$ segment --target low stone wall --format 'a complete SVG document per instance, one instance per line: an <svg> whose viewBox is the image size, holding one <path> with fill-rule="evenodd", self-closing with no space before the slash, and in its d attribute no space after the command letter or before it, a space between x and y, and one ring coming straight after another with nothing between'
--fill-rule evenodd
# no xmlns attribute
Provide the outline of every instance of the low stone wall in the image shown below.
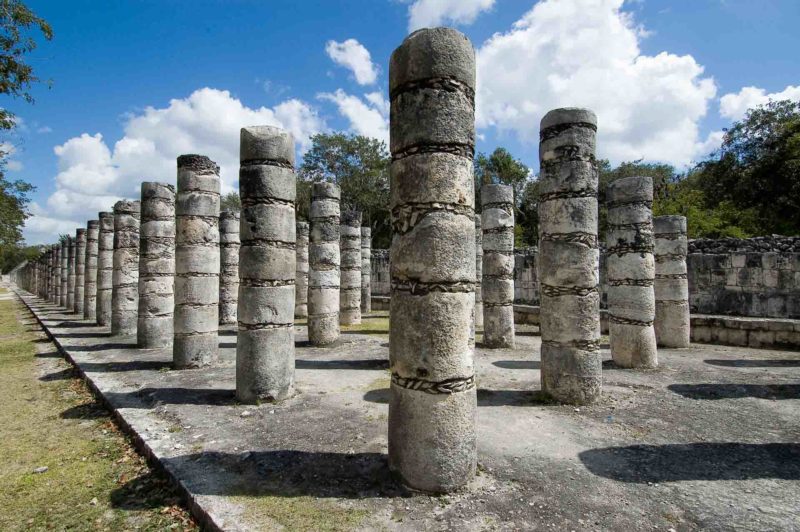
<svg viewBox="0 0 800 532"><path fill-rule="evenodd" d="M371 292L373 296L389 296L390 292L389 252L388 250L380 249L372 249L371 258Z"/></svg>
<svg viewBox="0 0 800 532"><path fill-rule="evenodd" d="M691 318L691 337L693 342L718 344L759 348L766 348L800 350L800 320L702 315L695 314Z"/></svg>

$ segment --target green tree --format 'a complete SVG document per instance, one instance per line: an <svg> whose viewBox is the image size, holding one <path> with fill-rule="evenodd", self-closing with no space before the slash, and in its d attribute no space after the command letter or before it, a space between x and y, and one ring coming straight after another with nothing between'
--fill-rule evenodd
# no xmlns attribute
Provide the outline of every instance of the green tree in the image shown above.
<svg viewBox="0 0 800 532"><path fill-rule="evenodd" d="M229 192L221 197L220 208L221 211L241 212L241 199L238 192Z"/></svg>
<svg viewBox="0 0 800 532"><path fill-rule="evenodd" d="M24 222L29 216L28 206L30 202L30 194L35 188L31 185L21 180L9 181L5 175L4 153L0 152L0 262L4 263L3 272L7 269L6 262L8 262L7 256L14 255L15 251L19 249L22 243L22 229Z"/></svg>
<svg viewBox="0 0 800 532"><path fill-rule="evenodd" d="M502 184L511 186L514 194L515 224L520 228L515 231L515 245L519 247L532 242L528 240L530 236L530 225L536 221L527 219L530 213L528 208L523 207L524 192L529 181L530 171L528 167L519 160L514 158L508 150L502 147L497 147L489 156L479 153L475 158L474 164L475 184L475 199L476 211L480 212L480 189L483 184Z"/></svg>
<svg viewBox="0 0 800 532"><path fill-rule="evenodd" d="M388 176L390 159L385 143L376 139L358 135L350 135L338 132L317 134L312 137L312 147L304 156L298 174L297 199L298 218L308 219L311 183L323 181L333 182L342 189L342 210L358 210L362 212L363 224L372 228L374 247L389 247L391 235L389 209L389 180Z"/></svg>

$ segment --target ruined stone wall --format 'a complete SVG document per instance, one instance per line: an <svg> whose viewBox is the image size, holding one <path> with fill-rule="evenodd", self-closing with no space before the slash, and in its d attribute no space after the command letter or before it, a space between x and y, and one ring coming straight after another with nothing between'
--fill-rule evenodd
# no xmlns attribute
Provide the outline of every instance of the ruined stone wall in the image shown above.
<svg viewBox="0 0 800 532"><path fill-rule="evenodd" d="M389 251L385 249L375 249L373 248L371 252L371 292L372 296L388 296L390 292L389 254Z"/></svg>

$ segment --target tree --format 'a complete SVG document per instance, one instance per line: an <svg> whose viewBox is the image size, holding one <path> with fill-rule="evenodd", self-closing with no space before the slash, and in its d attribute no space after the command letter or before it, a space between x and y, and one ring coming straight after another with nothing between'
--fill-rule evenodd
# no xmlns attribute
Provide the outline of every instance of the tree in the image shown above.
<svg viewBox="0 0 800 532"><path fill-rule="evenodd" d="M528 241L530 230L529 225L533 222L527 218L530 214L529 208L523 208L523 198L526 187L529 182L530 171L528 167L519 160L514 158L509 151L502 147L497 147L488 157L480 152L476 157L474 162L475 184L475 199L476 211L480 212L480 189L482 184L502 184L511 186L514 194L515 224L521 228L515 231L516 239L515 245L522 246Z"/></svg>
<svg viewBox="0 0 800 532"><path fill-rule="evenodd" d="M389 198L389 180L388 176L390 159L385 143L376 139L358 135L349 135L342 133L323 133L312 136L312 147L304 156L298 174L297 199L298 218L308 219L311 183L323 181L333 182L341 188L342 198L342 210L358 210L362 212L363 224L372 228L373 242L376 247L388 247L390 243L390 220L388 208Z"/></svg>
<svg viewBox="0 0 800 532"><path fill-rule="evenodd" d="M220 210L224 211L241 212L241 199L238 192L230 192L222 196L220 204Z"/></svg>
<svg viewBox="0 0 800 532"><path fill-rule="evenodd" d="M21 231L25 220L30 216L28 209L30 198L29 194L34 190L33 186L21 180L9 181L5 175L4 153L0 152L0 260L3 264L3 272L9 267L4 263L8 262L7 255L13 255L14 251L19 249L23 240Z"/></svg>

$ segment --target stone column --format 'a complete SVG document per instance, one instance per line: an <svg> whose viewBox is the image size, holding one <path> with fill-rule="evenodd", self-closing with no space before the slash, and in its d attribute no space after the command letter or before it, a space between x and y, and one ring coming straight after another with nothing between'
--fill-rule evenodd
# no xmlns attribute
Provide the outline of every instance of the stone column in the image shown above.
<svg viewBox="0 0 800 532"><path fill-rule="evenodd" d="M371 313L371 227L361 227L361 293L361 314Z"/></svg>
<svg viewBox="0 0 800 532"><path fill-rule="evenodd" d="M54 250L52 245L50 245L48 250L46 259L47 269L47 290L46 297L47 301L52 302L53 298L53 262Z"/></svg>
<svg viewBox="0 0 800 532"><path fill-rule="evenodd" d="M295 318L306 318L308 315L308 305L307 307L308 295L309 263L309 224L306 222L296 222L296 267L295 290Z"/></svg>
<svg viewBox="0 0 800 532"><path fill-rule="evenodd" d="M685 348L690 346L690 312L688 298L688 287L686 257L688 252L686 217L669 215L653 218L655 243L655 316L654 327L658 346L678 348Z"/></svg>
<svg viewBox="0 0 800 532"><path fill-rule="evenodd" d="M97 296L97 277L98 255L99 225L99 220L91 220L87 222L86 243L86 250L84 272L85 276L84 281L84 306L83 315L86 320L96 320Z"/></svg>
<svg viewBox="0 0 800 532"><path fill-rule="evenodd" d="M390 251L391 292L390 305L390 364L391 376L388 428L389 466L411 488L427 492L450 492L470 482L476 470L476 395L474 366L475 244L473 164L474 136L475 53L470 41L460 33L447 27L414 31L391 56L389 71L390 99L391 198L389 203L394 234Z"/></svg>
<svg viewBox="0 0 800 532"><path fill-rule="evenodd" d="M541 374L543 391L560 402L572 404L589 404L599 399L602 391L602 363L600 351L599 294L598 207L597 201L598 173L595 156L596 118L592 111L578 108L564 108L551 111L541 120L540 131L539 274L540 286Z"/></svg>
<svg viewBox="0 0 800 532"><path fill-rule="evenodd" d="M61 243L53 245L53 279L52 302L57 305L60 305L61 283Z"/></svg>
<svg viewBox="0 0 800 532"><path fill-rule="evenodd" d="M76 238L71 236L68 239L68 259L67 272L68 278L67 283L67 310L71 313L75 311L75 299L76 277Z"/></svg>
<svg viewBox="0 0 800 532"><path fill-rule="evenodd" d="M240 149L241 239L236 370L236 394L239 401L246 403L282 400L292 395L295 365L294 324L296 256L295 217L296 181L294 170L295 155L294 138L286 131L271 126L242 127Z"/></svg>
<svg viewBox="0 0 800 532"><path fill-rule="evenodd" d="M70 237L66 237L61 241L60 256L60 260L61 264L60 269L60 306L66 308L68 300L68 279L69 273L68 269L69 259L69 243Z"/></svg>
<svg viewBox="0 0 800 532"><path fill-rule="evenodd" d="M172 346L173 338L174 287L175 267L175 190L173 185L154 182L143 182L141 186L141 213L138 293L137 346L146 349L167 348Z"/></svg>
<svg viewBox="0 0 800 532"><path fill-rule="evenodd" d="M74 311L81 317L83 317L84 311L85 274L86 240L86 228L78 228L76 231L76 243L75 272Z"/></svg>
<svg viewBox="0 0 800 532"><path fill-rule="evenodd" d="M344 325L361 324L361 261L360 242L361 212L345 212L341 217L340 234L340 318L340 324Z"/></svg>
<svg viewBox="0 0 800 532"><path fill-rule="evenodd" d="M309 257L310 266L308 296L308 334L311 344L319 346L330 344L337 340L339 336L340 280L340 188L333 183L313 183L311 196Z"/></svg>
<svg viewBox="0 0 800 532"><path fill-rule="evenodd" d="M484 316L482 292L483 274L483 241L481 215L477 213L474 218L476 237L475 236L476 256L476 274L475 297L474 325L476 330L479 328L483 330L484 324Z"/></svg>
<svg viewBox="0 0 800 532"><path fill-rule="evenodd" d="M178 169L176 207L176 261L173 361L177 369L201 367L210 365L218 360L219 294L219 229L220 193L219 166L207 157L199 155L180 155L177 160Z"/></svg>
<svg viewBox="0 0 800 532"><path fill-rule="evenodd" d="M220 277L219 308L220 324L237 324L237 305L239 285L240 216L238 212L225 211L220 214Z"/></svg>
<svg viewBox="0 0 800 532"><path fill-rule="evenodd" d="M489 348L514 348L515 342L514 314L513 310L514 290L514 223L513 190L510 186L497 184L486 184L481 187L482 210L483 252L482 284L484 323L483 343Z"/></svg>
<svg viewBox="0 0 800 532"><path fill-rule="evenodd" d="M112 309L113 260L114 240L114 214L110 212L99 212L99 228L97 278L96 307L96 320L98 325L103 326L111 325Z"/></svg>
<svg viewBox="0 0 800 532"><path fill-rule="evenodd" d="M140 236L140 201L121 200L114 205L114 242L111 309L111 334L125 336L136 334L138 310L139 244Z"/></svg>
<svg viewBox="0 0 800 532"><path fill-rule="evenodd" d="M653 325L655 314L654 280L655 276L654 245L652 218L653 184L651 177L631 177L617 180L607 185L606 200L608 210L607 257L608 308L611 357L618 366L629 368L657 368L657 353L655 333Z"/></svg>

